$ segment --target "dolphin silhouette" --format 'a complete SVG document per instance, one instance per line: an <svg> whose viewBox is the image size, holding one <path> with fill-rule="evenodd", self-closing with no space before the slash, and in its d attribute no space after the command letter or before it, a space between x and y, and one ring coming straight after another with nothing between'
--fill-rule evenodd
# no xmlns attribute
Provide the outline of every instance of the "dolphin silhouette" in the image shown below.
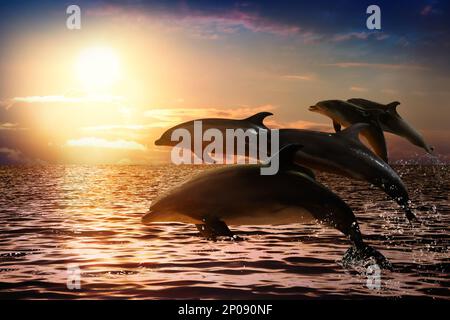
<svg viewBox="0 0 450 320"><path fill-rule="evenodd" d="M255 165L249 165L227 166L223 168L208 170L202 174L175 188L152 204L149 212L141 219L144 224L155 222L178 222L195 224L202 235L212 238L219 236L235 237L227 225L236 225L283 224L316 221L337 229L349 238L353 245L347 253L352 252L353 256L368 258L373 256L380 265L390 266L382 254L364 243L357 220L349 206L340 198L324 186L317 182L308 174L308 170L293 163L292 159L300 145L290 145L281 149L279 153L274 155L279 157L280 169L276 175L260 175L261 164Z"/></svg>
<svg viewBox="0 0 450 320"><path fill-rule="evenodd" d="M225 138L227 129L237 130L241 129L248 132L251 136L258 137L261 129L270 133L270 129L265 126L263 122L264 118L273 114L269 112L260 112L244 119L235 119L213 118L198 119L182 123L167 130L162 134L160 138L155 141L155 145L160 146L175 146L180 142L172 140L172 134L178 129L185 129L190 133L191 137L195 137L195 122L201 122L202 136L207 130L212 129L219 130ZM199 158L204 160L205 162L214 163L215 161L206 154L205 156L204 154L205 147L211 142L207 141L202 141L201 149L197 150L194 146L194 139L191 140L190 150ZM226 151L235 155L240 155L244 156L249 154L249 147L247 144L241 155L236 145L233 150L226 150L226 139L223 140L222 150ZM270 136L266 138L270 140Z"/></svg>
<svg viewBox="0 0 450 320"><path fill-rule="evenodd" d="M360 98L352 98L347 101L361 108L377 117L383 131L389 132L405 138L414 145L424 149L427 153L432 153L433 148L426 143L422 135L417 131L405 120L397 113L397 107L401 102L395 101L385 105L372 101Z"/></svg>
<svg viewBox="0 0 450 320"><path fill-rule="evenodd" d="M340 131L342 126L348 127L356 123L364 123L371 124L360 133L366 138L376 154L381 157L384 161L388 161L387 149L385 139L382 128L378 121L378 118L375 114L371 113L356 105L342 100L325 100L317 103L313 106L309 106L309 110L315 112L322 114L331 118L333 122L333 126L336 132Z"/></svg>
<svg viewBox="0 0 450 320"><path fill-rule="evenodd" d="M296 163L314 170L333 173L355 179L366 181L380 188L399 204L404 210L408 220L417 220L410 207L409 195L406 188L398 174L385 162L378 157L358 139L358 135L361 130L371 127L367 124L357 124L337 133L330 133L296 129L279 129L280 148L293 143L303 145L302 149L297 152L295 159ZM257 115L258 121L222 119L203 119L203 127L210 128L215 125L217 129L224 131L228 128L240 128L245 130L249 128L254 128L257 122L257 128L267 128L262 122L265 117L272 114L265 112L246 119L251 119ZM156 144L170 146L176 145L170 138L174 129L187 127L188 129L193 127L193 120L166 130Z"/></svg>
<svg viewBox="0 0 450 320"><path fill-rule="evenodd" d="M213 118L198 119L190 121L185 122L175 126L167 130L162 134L160 138L155 141L155 145L160 146L174 146L179 142L175 141L172 141L172 134L175 130L180 128L188 130L194 136L194 121L202 121L202 130L205 131L209 129L218 129L224 133L226 129L245 129L254 129L256 133L259 130L270 130L264 125L263 120L268 116L274 115L269 112L261 112L244 119L235 119Z"/></svg>

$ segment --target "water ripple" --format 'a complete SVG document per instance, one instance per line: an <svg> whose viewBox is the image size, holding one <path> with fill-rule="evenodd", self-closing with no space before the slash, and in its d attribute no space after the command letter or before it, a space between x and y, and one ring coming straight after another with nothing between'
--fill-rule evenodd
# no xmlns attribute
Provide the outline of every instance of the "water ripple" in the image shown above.
<svg viewBox="0 0 450 320"><path fill-rule="evenodd" d="M262 299L266 298L285 299L401 297L449 298L449 233L450 205L448 199L450 170L448 166L429 166L405 165L397 167L409 190L416 213L422 221L422 227L411 228L394 202L387 199L384 193L371 186L332 175L319 174L318 179L335 191L353 208L368 242L383 252L395 266L393 271L382 271L380 290L368 289L366 275L356 270L344 269L339 262L350 243L336 231L313 224L296 224L280 226L241 226L234 231L246 240L241 242L219 241L213 242L200 239L194 226L175 223L158 224L147 226L140 224L140 219L157 195L203 169L203 167L169 166L70 166L0 167L0 233L0 297L14 299L38 298L65 299L105 298L116 299L132 298L136 299L193 298ZM81 290L69 290L67 286L67 267L78 266L81 273Z"/></svg>

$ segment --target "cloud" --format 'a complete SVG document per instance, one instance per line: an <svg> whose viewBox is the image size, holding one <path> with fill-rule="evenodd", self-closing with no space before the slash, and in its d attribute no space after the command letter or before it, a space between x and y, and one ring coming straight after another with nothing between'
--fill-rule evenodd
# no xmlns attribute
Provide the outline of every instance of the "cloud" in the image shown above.
<svg viewBox="0 0 450 320"><path fill-rule="evenodd" d="M257 33L265 33L286 36L299 33L301 29L298 25L270 19L256 12L246 12L238 8L232 8L219 11L207 11L185 7L181 10L171 8L171 10L159 11L149 10L147 13L140 8L139 9L114 5L109 5L88 9L87 14L91 16L110 16L124 20L129 20L140 23L151 23L163 26L170 31L182 30L189 31L190 35L196 38L214 40L218 39L221 35L236 33L243 29Z"/></svg>
<svg viewBox="0 0 450 320"><path fill-rule="evenodd" d="M400 64L392 64L378 63L356 62L339 62L337 63L323 64L323 66L331 67L348 68L374 68L378 69L399 70L413 70L415 71L428 70L429 68L420 65Z"/></svg>
<svg viewBox="0 0 450 320"><path fill-rule="evenodd" d="M83 103L121 103L125 101L125 98L121 96L106 95L96 94L90 94L86 95L80 96L56 95L32 96L16 97L5 100L0 100L0 107L5 109L9 109L18 103L25 103L32 104L37 103L41 104L46 103L68 103L72 104Z"/></svg>
<svg viewBox="0 0 450 320"><path fill-rule="evenodd" d="M8 100L0 100L0 108L8 109L11 105L12 102Z"/></svg>
<svg viewBox="0 0 450 320"><path fill-rule="evenodd" d="M288 80L294 80L307 81L311 81L316 80L316 75L312 74L291 74L287 75L282 75L281 78Z"/></svg>
<svg viewBox="0 0 450 320"><path fill-rule="evenodd" d="M84 127L81 128L82 131L98 132L102 131L119 130L126 130L137 131L144 130L152 128L159 127L159 125L154 123L150 124L144 125L139 124L123 125L103 125Z"/></svg>
<svg viewBox="0 0 450 320"><path fill-rule="evenodd" d="M383 40L387 39L390 37L389 35L384 33L370 32L363 31L361 32L352 32L337 34L335 35L330 39L334 42L338 42L354 40L366 40L370 38L373 38L380 41Z"/></svg>
<svg viewBox="0 0 450 320"><path fill-rule="evenodd" d="M27 162L26 158L25 158L20 150L2 147L1 149L0 147L0 164L18 164Z"/></svg>
<svg viewBox="0 0 450 320"><path fill-rule="evenodd" d="M365 32L349 32L351 33L342 34L338 34L332 37L332 41L338 42L352 40L352 39L365 40L369 37L369 33Z"/></svg>
<svg viewBox="0 0 450 320"><path fill-rule="evenodd" d="M0 130L26 130L26 128L23 128L19 127L17 123L12 123L6 122L8 123L0 123Z"/></svg>
<svg viewBox="0 0 450 320"><path fill-rule="evenodd" d="M233 10L221 15L206 14L194 14L189 16L182 20L183 22L187 22L188 25L199 24L202 26L213 26L218 31L222 33L232 33L237 32L240 27L254 32L259 32L286 36L299 33L300 29L298 26L269 20L256 13L248 13L238 10Z"/></svg>
<svg viewBox="0 0 450 320"><path fill-rule="evenodd" d="M120 96L102 95L98 95L75 96L56 95L38 96L15 97L10 100L12 104L17 103L108 103L123 102L124 98Z"/></svg>
<svg viewBox="0 0 450 320"><path fill-rule="evenodd" d="M100 138L94 137L85 137L77 139L71 139L66 142L66 146L73 147L87 147L100 148L113 149L132 150L145 151L148 149L143 145L134 141L130 141L121 139L112 141Z"/></svg>
<svg viewBox="0 0 450 320"><path fill-rule="evenodd" d="M425 5L420 12L420 15L423 16L428 16L438 14L440 13L440 11L436 9L431 5Z"/></svg>
<svg viewBox="0 0 450 320"><path fill-rule="evenodd" d="M349 89L350 91L359 92L367 92L368 90L367 88L355 86L351 86Z"/></svg>

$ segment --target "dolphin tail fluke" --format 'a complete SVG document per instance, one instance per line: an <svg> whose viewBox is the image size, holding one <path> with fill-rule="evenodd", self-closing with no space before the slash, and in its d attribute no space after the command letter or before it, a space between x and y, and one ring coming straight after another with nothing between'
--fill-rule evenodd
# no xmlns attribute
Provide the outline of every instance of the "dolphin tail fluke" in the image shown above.
<svg viewBox="0 0 450 320"><path fill-rule="evenodd" d="M416 225L420 225L424 222L417 218L412 209L408 207L405 208L405 212L406 218L407 218L409 222L411 227L418 226Z"/></svg>
<svg viewBox="0 0 450 320"><path fill-rule="evenodd" d="M364 244L359 244L351 247L347 250L342 259L342 263L344 267L349 268L347 267L367 268L376 265L380 268L392 270L392 265L384 255L372 247L368 245Z"/></svg>
<svg viewBox="0 0 450 320"><path fill-rule="evenodd" d="M413 211L411 207L411 202L408 197L406 192L406 195L399 197L394 196L396 195L392 195L397 202L403 210L407 219L411 225L413 227L413 223L420 223L420 221L416 216Z"/></svg>

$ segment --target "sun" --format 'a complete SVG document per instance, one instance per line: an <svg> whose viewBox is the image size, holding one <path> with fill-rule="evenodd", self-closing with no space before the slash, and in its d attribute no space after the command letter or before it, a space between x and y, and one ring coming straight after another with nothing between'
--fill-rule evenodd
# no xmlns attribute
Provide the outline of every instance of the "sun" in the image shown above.
<svg viewBox="0 0 450 320"><path fill-rule="evenodd" d="M119 58L115 51L108 47L94 47L83 50L80 54L75 65L75 69L78 79L86 90L90 90L105 89L115 84L120 79L120 63Z"/></svg>

